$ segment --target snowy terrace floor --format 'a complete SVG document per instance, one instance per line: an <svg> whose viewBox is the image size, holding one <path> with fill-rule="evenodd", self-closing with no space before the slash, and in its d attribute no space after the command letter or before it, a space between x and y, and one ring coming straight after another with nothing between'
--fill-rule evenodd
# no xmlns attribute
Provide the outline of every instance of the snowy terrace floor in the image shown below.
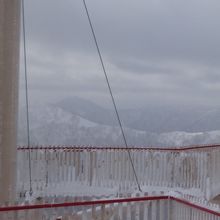
<svg viewBox="0 0 220 220"><path fill-rule="evenodd" d="M49 147L43 148L35 147L31 149L31 157L30 159L32 171L32 181L33 191L35 195L40 197L48 195L48 196L71 195L75 196L112 195L117 195L123 193L132 193L137 192L137 186L128 156L127 149L123 148L67 147ZM208 199L212 199L220 194L220 145L207 146L163 149L159 148L129 148L140 185L143 192L155 191L160 192L165 192L172 191L194 195ZM29 167L29 148L18 148L18 193L28 192L29 188L29 173L27 172Z"/></svg>
<svg viewBox="0 0 220 220"><path fill-rule="evenodd" d="M175 188L175 190L167 187L145 186L141 188L141 193L138 189L120 191L117 187L113 188L93 186L88 186L80 184L74 184L70 185L64 184L59 186L46 188L44 191L34 191L31 197L30 197L28 192L26 192L26 200L35 200L36 198L55 197L66 197L70 196L76 198L89 198L93 200L95 199L112 198L127 197L128 195L132 196L137 195L173 195L182 197L182 195L189 195L202 199L204 198L203 193L198 189L189 189Z"/></svg>

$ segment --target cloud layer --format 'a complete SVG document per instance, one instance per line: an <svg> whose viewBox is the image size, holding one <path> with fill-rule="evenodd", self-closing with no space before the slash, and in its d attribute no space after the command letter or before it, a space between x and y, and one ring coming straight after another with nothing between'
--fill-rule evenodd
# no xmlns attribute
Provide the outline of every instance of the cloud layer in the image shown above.
<svg viewBox="0 0 220 220"><path fill-rule="evenodd" d="M134 1L128 0L113 0L109 1L94 0L88 1L88 6L112 86L115 96L121 107L155 103L184 104L189 105L193 103L212 105L218 104L218 98L220 91L220 37L219 20L220 2L216 0L195 0L187 1L181 0L177 1L169 0L138 0ZM32 96L37 97L39 101L44 97L53 100L69 95L89 97L95 101L110 103L108 92L100 64L89 27L84 8L81 0L72 1L68 0L61 1L57 0L28 0L26 4L26 19L29 77L29 86ZM21 88L23 80L21 75Z"/></svg>

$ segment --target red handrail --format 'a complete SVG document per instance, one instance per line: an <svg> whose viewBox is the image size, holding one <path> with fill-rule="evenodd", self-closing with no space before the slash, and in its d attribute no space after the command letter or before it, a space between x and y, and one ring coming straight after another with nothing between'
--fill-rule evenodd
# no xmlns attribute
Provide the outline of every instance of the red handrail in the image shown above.
<svg viewBox="0 0 220 220"><path fill-rule="evenodd" d="M174 197L170 197L171 200L178 202L193 208L206 212L210 214L217 215L215 216L220 216L220 212L219 212L203 207L196 204L194 204L186 200L181 199Z"/></svg>
<svg viewBox="0 0 220 220"><path fill-rule="evenodd" d="M105 200L87 201L76 202L62 203L57 203L51 204L45 203L47 204L31 205L12 206L4 207L0 207L0 212L7 211L12 211L25 210L36 209L49 208L53 208L77 206L86 206L93 205L110 204L117 203L130 202L134 202L159 200L165 200L169 198L168 196L152 196L148 197L137 197L131 198L115 199Z"/></svg>
<svg viewBox="0 0 220 220"><path fill-rule="evenodd" d="M78 206L88 206L92 205L111 204L116 203L135 202L147 201L162 200L167 200L169 199L176 202L181 203L188 206L205 212L211 214L215 215L220 217L220 212L215 211L196 204L194 204L186 200L178 198L171 196L149 196L147 197L136 197L132 198L114 199L106 200L86 201L79 202L59 203L51 204L45 203L47 204L31 205L9 206L5 207L0 207L0 212L9 211L29 210L40 209L56 208L60 208Z"/></svg>
<svg viewBox="0 0 220 220"><path fill-rule="evenodd" d="M179 151L198 150L207 150L211 148L216 148L220 147L220 144L212 144L208 145L194 145L178 147L167 147L163 148L159 147L128 147L130 148L122 147L109 147L83 146L34 146L36 147L31 146L30 148L26 146L19 146L18 145L17 150L59 150L65 150L69 151L74 150L84 151L85 150L89 151L96 150L122 150L128 151L126 150L143 151L147 150L154 151L173 151L177 152Z"/></svg>

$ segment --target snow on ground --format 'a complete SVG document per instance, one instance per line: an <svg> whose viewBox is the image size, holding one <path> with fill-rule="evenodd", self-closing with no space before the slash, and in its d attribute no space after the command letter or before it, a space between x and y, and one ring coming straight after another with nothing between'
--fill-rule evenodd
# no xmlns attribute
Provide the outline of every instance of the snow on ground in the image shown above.
<svg viewBox="0 0 220 220"><path fill-rule="evenodd" d="M49 196L64 197L69 196L80 197L84 197L84 196L93 198L94 197L98 197L102 198L107 197L113 197L111 198L117 197L117 193L118 189L116 188L111 188L95 186L89 186L73 183L75 184L60 184L56 186L55 187L51 186L42 190L37 190L33 191L33 193L31 197L30 198L29 193L26 193L26 198L24 199L31 201L36 199L37 198L43 198Z"/></svg>

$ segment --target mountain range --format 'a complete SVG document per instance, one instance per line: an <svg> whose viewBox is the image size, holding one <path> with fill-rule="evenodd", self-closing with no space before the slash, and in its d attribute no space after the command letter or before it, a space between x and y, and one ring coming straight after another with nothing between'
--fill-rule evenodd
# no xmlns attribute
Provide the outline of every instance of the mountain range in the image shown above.
<svg viewBox="0 0 220 220"><path fill-rule="evenodd" d="M54 104L30 106L30 137L32 145L87 145L110 146L124 146L123 141L116 117L114 111L100 106L90 101L76 97L71 97L58 102ZM202 106L198 107L170 106L156 106L147 106L137 109L120 109L119 112L125 132L126 137L129 145L148 146L178 146L195 144L220 143L220 108L213 108ZM21 108L19 114L19 121L18 144L24 146L27 142L27 134L25 114L25 109Z"/></svg>

